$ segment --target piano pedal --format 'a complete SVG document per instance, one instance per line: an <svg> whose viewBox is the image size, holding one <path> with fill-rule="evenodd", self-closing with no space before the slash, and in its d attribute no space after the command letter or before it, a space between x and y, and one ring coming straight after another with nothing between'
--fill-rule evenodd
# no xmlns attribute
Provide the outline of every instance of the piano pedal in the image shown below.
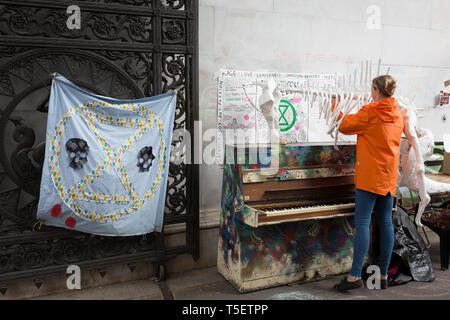
<svg viewBox="0 0 450 320"><path fill-rule="evenodd" d="M318 221L312 221L306 226L308 235L312 236L310 237L314 237L318 234L320 227L320 225Z"/></svg>
<svg viewBox="0 0 450 320"><path fill-rule="evenodd" d="M305 274L304 279L307 281L309 281L313 279L315 275L315 270L307 270L309 271L305 271Z"/></svg>
<svg viewBox="0 0 450 320"><path fill-rule="evenodd" d="M353 229L350 224L347 218L348 217L344 217L344 229L347 234L347 235L352 236L353 236Z"/></svg>
<svg viewBox="0 0 450 320"><path fill-rule="evenodd" d="M326 276L321 270L317 270L316 273L316 277L320 279L324 279Z"/></svg>

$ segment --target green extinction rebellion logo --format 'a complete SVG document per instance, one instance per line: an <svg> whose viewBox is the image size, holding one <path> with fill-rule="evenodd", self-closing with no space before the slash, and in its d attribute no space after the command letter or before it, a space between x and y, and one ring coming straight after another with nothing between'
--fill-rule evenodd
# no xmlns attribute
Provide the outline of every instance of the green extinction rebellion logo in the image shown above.
<svg viewBox="0 0 450 320"><path fill-rule="evenodd" d="M281 132L285 132L291 129L294 125L296 121L296 111L294 107L289 101L285 100L281 100L278 109L280 113L279 123L279 127Z"/></svg>

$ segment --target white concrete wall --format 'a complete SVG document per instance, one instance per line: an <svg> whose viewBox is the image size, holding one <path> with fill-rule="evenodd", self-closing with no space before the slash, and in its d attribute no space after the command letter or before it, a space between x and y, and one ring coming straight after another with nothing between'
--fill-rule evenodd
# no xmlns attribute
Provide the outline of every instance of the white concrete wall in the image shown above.
<svg viewBox="0 0 450 320"><path fill-rule="evenodd" d="M199 48L200 58L200 119L203 123L203 130L216 127L217 89L216 77L219 69L223 68L258 71L299 72L351 72L360 65L361 61L371 59L376 64L381 57L384 71L390 65L392 75L400 82L397 93L414 98L418 107L427 108L426 116L420 119L420 125L431 129L439 140L443 132L450 132L450 108L434 108L437 96L444 83L450 76L450 0L257 0L200 0ZM201 165L200 172L201 217L209 216L220 207L222 171L213 165ZM367 23L369 15L366 11L370 5L378 5L381 11L381 30L369 29ZM447 115L447 122L440 120L443 114Z"/></svg>

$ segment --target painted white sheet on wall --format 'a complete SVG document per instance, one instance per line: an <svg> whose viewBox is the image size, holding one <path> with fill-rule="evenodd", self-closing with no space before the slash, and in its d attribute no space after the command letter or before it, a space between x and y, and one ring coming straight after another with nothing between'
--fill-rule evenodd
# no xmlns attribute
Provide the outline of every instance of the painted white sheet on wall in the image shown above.
<svg viewBox="0 0 450 320"><path fill-rule="evenodd" d="M217 135L216 158L217 165L223 163L224 144L232 145L246 143L255 144L270 143L269 132L267 123L262 113L254 108L252 104L259 108L259 103L258 99L262 92L262 88L256 84L273 78L280 88L298 90L306 88L324 89L334 87L338 78L338 74L324 74L287 73L242 71L232 70L220 70L218 81ZM334 143L334 139L327 134L329 127L325 121L319 114L319 103L308 104L307 97L301 93L290 92L286 90L281 92L282 96L279 104L275 109L275 114L274 118L278 119L280 131L280 138L288 143ZM357 136L340 136L340 141L355 142ZM246 92L242 88L245 84Z"/></svg>

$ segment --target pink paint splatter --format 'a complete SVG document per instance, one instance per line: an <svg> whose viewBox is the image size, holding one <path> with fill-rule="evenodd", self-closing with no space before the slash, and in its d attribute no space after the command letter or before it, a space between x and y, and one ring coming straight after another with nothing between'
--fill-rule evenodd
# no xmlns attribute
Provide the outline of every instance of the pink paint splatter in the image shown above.
<svg viewBox="0 0 450 320"><path fill-rule="evenodd" d="M302 101L302 98L298 98L296 99L288 100L292 103L298 103Z"/></svg>
<svg viewBox="0 0 450 320"><path fill-rule="evenodd" d="M299 126L298 126L296 126L294 127L297 132L300 128Z"/></svg>
<svg viewBox="0 0 450 320"><path fill-rule="evenodd" d="M247 113L245 116L244 114L244 118L247 122L249 120L249 116Z"/></svg>

